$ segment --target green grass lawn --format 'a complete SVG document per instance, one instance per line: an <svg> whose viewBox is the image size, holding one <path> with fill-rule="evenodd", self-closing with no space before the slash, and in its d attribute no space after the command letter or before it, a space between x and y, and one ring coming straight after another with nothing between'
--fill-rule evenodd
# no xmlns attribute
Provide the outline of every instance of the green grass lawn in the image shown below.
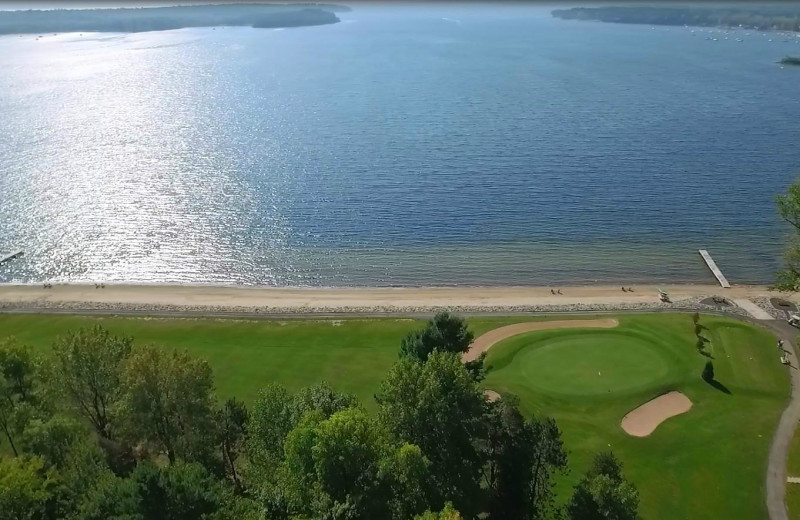
<svg viewBox="0 0 800 520"><path fill-rule="evenodd" d="M169 319L23 315L0 315L0 338L11 336L44 352L48 351L54 339L68 331L100 324L115 333L132 336L137 344L158 344L170 348L186 349L193 355L208 360L214 371L217 395L222 399L234 396L251 403L261 388L270 382L278 382L293 390L326 380L338 389L356 394L368 409L375 409L373 394L391 366L397 359L401 339L410 331L423 326L425 321L407 319L291 320ZM500 326L530 319L490 317L472 320L470 324L476 335Z"/></svg>
<svg viewBox="0 0 800 520"><path fill-rule="evenodd" d="M562 498L585 470L594 452L611 449L624 461L627 474L640 490L642 518L650 520L673 519L765 519L764 480L769 443L789 394L789 379L785 368L780 365L772 334L738 321L704 315L701 320L715 367L716 379L730 391L730 395L705 383L700 376L707 358L698 354L690 315L632 315L620 317L620 326L614 329L562 330L529 333L510 338L494 346L486 360L491 369L484 386L519 396L524 411L556 417L570 453L571 474L558 483ZM663 422L649 438L628 437L619 424L626 412L669 390L680 390L695 403L689 412Z"/></svg>
<svg viewBox="0 0 800 520"><path fill-rule="evenodd" d="M542 331L513 337L493 347L487 361L493 367L484 383L489 388L518 395L525 412L553 415L559 422L569 454L571 473L559 482L560 496L565 499L595 452L611 448L625 462L626 472L641 490L643 520L682 519L766 519L763 485L768 446L789 391L788 375L779 363L771 334L735 320L703 316L718 379L732 392L728 395L704 383L699 376L706 359L697 353L690 315L624 315L616 329ZM207 359L213 368L219 398L235 396L250 402L265 384L278 381L292 390L327 379L337 389L355 393L370 410L376 409L372 396L397 356L402 336L423 324L420 320L392 319L311 320L236 320L120 318L57 316L0 315L0 338L12 335L46 353L55 337L69 330L99 323L116 333L134 336L137 343L156 343L168 348L186 349L193 355ZM683 391L695 404L689 413L667 420L650 437L639 439L627 436L618 424L625 413L660 393L673 389ZM502 325L533 320L525 317L470 318L470 326L477 335Z"/></svg>

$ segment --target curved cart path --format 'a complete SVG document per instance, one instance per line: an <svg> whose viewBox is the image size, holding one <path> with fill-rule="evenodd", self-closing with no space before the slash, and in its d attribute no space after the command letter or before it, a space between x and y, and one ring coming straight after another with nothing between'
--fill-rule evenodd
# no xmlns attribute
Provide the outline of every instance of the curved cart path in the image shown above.
<svg viewBox="0 0 800 520"><path fill-rule="evenodd" d="M791 365L789 369L791 378L791 395L789 404L782 415L770 447L766 479L766 504L770 520L790 520L785 503L785 496L787 475L786 471L789 448L800 416L800 373L796 348L797 330L782 320L768 321L752 320L771 330L784 340L784 346L785 354Z"/></svg>
<svg viewBox="0 0 800 520"><path fill-rule="evenodd" d="M612 328L618 326L618 319L592 319L590 320L566 320L542 321L519 323L497 328L483 334L474 340L469 350L462 355L464 361L473 361L495 344L510 337L529 332L557 329L590 328Z"/></svg>

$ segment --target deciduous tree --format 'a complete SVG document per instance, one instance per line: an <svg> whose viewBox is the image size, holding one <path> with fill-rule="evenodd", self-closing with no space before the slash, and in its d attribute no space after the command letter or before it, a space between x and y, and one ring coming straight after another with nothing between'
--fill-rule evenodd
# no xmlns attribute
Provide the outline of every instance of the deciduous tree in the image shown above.
<svg viewBox="0 0 800 520"><path fill-rule="evenodd" d="M445 500L450 500L461 511L468 515L476 514L483 495L480 486L481 469L486 458L479 446L485 435L483 416L485 401L483 394L461 362L459 354L435 351L422 364L415 358L404 357L392 367L376 398L380 407L379 416L382 423L401 441L418 445L431 464L432 489L439 495L434 505L441 507Z"/></svg>
<svg viewBox="0 0 800 520"><path fill-rule="evenodd" d="M199 460L207 457L214 444L213 395L213 381L211 368L205 361L193 358L184 352L170 351L151 346L136 349L126 362L121 378L123 389L117 410L127 436L134 442L144 442L166 454L170 462L174 463L178 457L188 460Z"/></svg>
<svg viewBox="0 0 800 520"><path fill-rule="evenodd" d="M54 489L57 484L57 478L54 470L45 470L43 459L33 456L23 456L11 458L0 458L0 520L47 520L48 503L52 498Z"/></svg>
<svg viewBox="0 0 800 520"><path fill-rule="evenodd" d="M236 463L242 446L245 441L249 419L249 413L243 402L232 398L227 400L223 406L216 415L217 428L223 461L226 471L237 489L241 489Z"/></svg>
<svg viewBox="0 0 800 520"><path fill-rule="evenodd" d="M110 423L110 410L121 394L121 376L124 364L130 355L132 346L132 338L114 336L101 326L97 326L91 329L82 329L58 339L53 346L53 360L50 366L49 378L52 384L57 386L57 390L65 393L68 400L80 413L88 419L98 434L106 438L112 438Z"/></svg>
<svg viewBox="0 0 800 520"><path fill-rule="evenodd" d="M570 520L636 520L638 516L639 495L634 486L623 477L621 464L611 452L605 452L596 456L590 469L577 486L567 509Z"/></svg>
<svg viewBox="0 0 800 520"><path fill-rule="evenodd" d="M9 339L0 343L0 428L5 436L14 455L20 454L16 443L32 413L32 408L36 403L34 384L36 367L30 348L19 344L14 339Z"/></svg>
<svg viewBox="0 0 800 520"><path fill-rule="evenodd" d="M787 245L784 254L784 269L776 274L775 288L782 291L793 292L800 290L800 179L787 188L787 192L776 197L777 210L781 218L791 226L792 236Z"/></svg>
<svg viewBox="0 0 800 520"><path fill-rule="evenodd" d="M553 476L557 472L566 470L567 458L564 450L560 432L554 420L547 418L537 418L525 420L519 412L516 400L508 397L490 404L488 413L489 431L487 438L487 454L488 462L485 472L487 486L490 492L489 509L490 517L499 519L512 518L523 520L536 520L544 518L552 511L554 498L553 485Z"/></svg>

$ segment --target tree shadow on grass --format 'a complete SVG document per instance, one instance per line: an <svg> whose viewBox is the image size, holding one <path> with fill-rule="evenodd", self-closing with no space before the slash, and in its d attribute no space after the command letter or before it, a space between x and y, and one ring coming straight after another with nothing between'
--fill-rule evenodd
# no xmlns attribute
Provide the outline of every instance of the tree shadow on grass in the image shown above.
<svg viewBox="0 0 800 520"><path fill-rule="evenodd" d="M703 380L711 386L720 391L728 395L732 394L730 390L724 385L720 382L716 380Z"/></svg>

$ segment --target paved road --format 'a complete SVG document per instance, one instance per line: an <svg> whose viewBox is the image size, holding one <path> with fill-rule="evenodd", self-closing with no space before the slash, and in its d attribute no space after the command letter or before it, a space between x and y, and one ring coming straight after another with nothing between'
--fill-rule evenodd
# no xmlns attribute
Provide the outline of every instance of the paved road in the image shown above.
<svg viewBox="0 0 800 520"><path fill-rule="evenodd" d="M791 376L791 398L789 404L783 413L773 439L769 454L766 481L766 502L770 520L789 520L785 502L786 478L786 466L790 444L800 417L800 365L798 361L796 340L799 331L781 319L774 321L759 321L759 323L771 330L784 340L784 346L791 364L790 372Z"/></svg>

